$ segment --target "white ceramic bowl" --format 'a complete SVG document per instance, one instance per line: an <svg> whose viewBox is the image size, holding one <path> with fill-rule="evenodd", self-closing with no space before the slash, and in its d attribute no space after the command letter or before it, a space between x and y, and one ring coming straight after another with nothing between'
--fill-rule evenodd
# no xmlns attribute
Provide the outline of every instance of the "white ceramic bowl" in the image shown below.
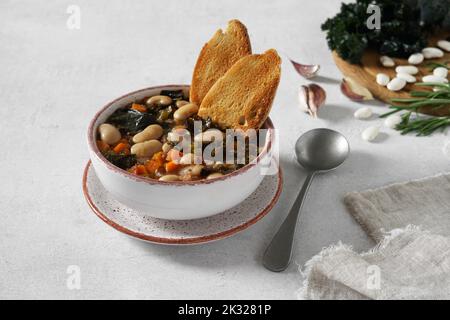
<svg viewBox="0 0 450 320"><path fill-rule="evenodd" d="M271 120L267 119L262 128L268 129L263 150L255 161L231 173L218 178L209 180L164 182L131 174L113 165L101 154L96 145L96 135L98 126L104 122L115 110L130 103L148 96L159 94L161 90L178 90L183 89L187 93L190 87L186 85L168 85L143 89L125 95L109 103L96 114L89 125L87 138L91 161L98 177L105 188L112 196L125 205L137 210L141 210L156 218L175 220L194 219L208 217L224 211L233 207L241 202L254 192L264 177L262 167L266 163L270 163L271 147L274 143L274 130Z"/></svg>

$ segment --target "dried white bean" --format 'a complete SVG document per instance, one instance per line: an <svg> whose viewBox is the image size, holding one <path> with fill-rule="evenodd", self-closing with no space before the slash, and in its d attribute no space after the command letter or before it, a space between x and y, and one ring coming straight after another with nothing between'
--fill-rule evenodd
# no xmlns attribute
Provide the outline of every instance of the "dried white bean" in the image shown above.
<svg viewBox="0 0 450 320"><path fill-rule="evenodd" d="M407 73L413 75L417 74L419 71L418 67L407 65L405 66L397 66L395 69L396 73Z"/></svg>
<svg viewBox="0 0 450 320"><path fill-rule="evenodd" d="M398 91L404 88L406 84L406 80L399 78L395 77L397 78L392 79L387 85L387 88L392 91Z"/></svg>
<svg viewBox="0 0 450 320"><path fill-rule="evenodd" d="M407 83L412 83L416 82L416 77L413 76L413 75L406 73L399 73L395 76L398 78L404 79Z"/></svg>
<svg viewBox="0 0 450 320"><path fill-rule="evenodd" d="M367 107L363 107L361 108L360 108L354 112L354 117L358 119L366 119L371 117L373 113L371 109L372 108Z"/></svg>
<svg viewBox="0 0 450 320"><path fill-rule="evenodd" d="M160 176L159 181L164 181L168 182L173 181L179 181L180 179L178 175L165 175L161 177Z"/></svg>
<svg viewBox="0 0 450 320"><path fill-rule="evenodd" d="M448 69L444 67L438 67L433 70L433 75L443 78L447 78L448 74Z"/></svg>
<svg viewBox="0 0 450 320"><path fill-rule="evenodd" d="M439 47L444 50L448 52L450 52L450 41L445 40L441 40L437 42L438 47Z"/></svg>
<svg viewBox="0 0 450 320"><path fill-rule="evenodd" d="M142 131L133 136L133 142L136 143L144 142L145 141L158 139L162 136L163 132L163 128L159 125L157 124L153 124L148 126Z"/></svg>
<svg viewBox="0 0 450 320"><path fill-rule="evenodd" d="M110 145L117 143L121 138L121 135L118 129L114 126L110 124L104 123L99 126L98 130L100 135L100 139L104 142Z"/></svg>
<svg viewBox="0 0 450 320"><path fill-rule="evenodd" d="M422 63L424 59L424 57L422 53L417 53L410 55L410 57L408 59L408 63L415 65Z"/></svg>
<svg viewBox="0 0 450 320"><path fill-rule="evenodd" d="M385 67L391 67L395 66L395 63L393 59L387 56L381 56L380 59L380 63Z"/></svg>
<svg viewBox="0 0 450 320"><path fill-rule="evenodd" d="M433 75L426 75L428 76L424 76L422 79L423 82L440 83L448 83L448 80L445 78L440 77Z"/></svg>
<svg viewBox="0 0 450 320"><path fill-rule="evenodd" d="M190 103L181 107L175 111L173 116L175 120L179 121L183 121L187 119L189 117L193 115L198 112L198 107L196 104Z"/></svg>
<svg viewBox="0 0 450 320"><path fill-rule="evenodd" d="M402 121L402 118L397 114L392 114L385 119L384 124L385 126L389 128L393 128Z"/></svg>
<svg viewBox="0 0 450 320"><path fill-rule="evenodd" d="M376 77L376 81L378 84L382 86L386 86L389 82L390 81L390 77L386 74L382 73L378 73Z"/></svg>
<svg viewBox="0 0 450 320"><path fill-rule="evenodd" d="M157 140L151 140L149 141L141 142L133 145L131 148L131 152L132 154L136 154L137 157L150 157L157 152L161 150L162 146L161 142Z"/></svg>
<svg viewBox="0 0 450 320"><path fill-rule="evenodd" d="M440 58L444 56L444 53L441 49L433 47L427 47L422 50L422 53L426 59Z"/></svg>
<svg viewBox="0 0 450 320"><path fill-rule="evenodd" d="M362 139L366 141L372 141L378 136L379 132L379 127L373 126L366 128L362 133Z"/></svg>

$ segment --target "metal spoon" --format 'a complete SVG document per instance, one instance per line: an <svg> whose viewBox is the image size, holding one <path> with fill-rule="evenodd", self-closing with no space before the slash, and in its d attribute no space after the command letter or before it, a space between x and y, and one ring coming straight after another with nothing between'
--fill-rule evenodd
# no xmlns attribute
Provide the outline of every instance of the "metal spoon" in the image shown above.
<svg viewBox="0 0 450 320"><path fill-rule="evenodd" d="M323 128L311 130L302 135L297 141L295 145L295 152L297 161L302 167L308 171L307 177L288 215L264 253L263 264L266 268L272 271L279 272L285 270L290 262L292 254L292 248L295 231L299 213L312 180L316 173L331 170L337 167L343 163L347 157L350 151L348 142L343 135L335 131L328 129Z"/></svg>

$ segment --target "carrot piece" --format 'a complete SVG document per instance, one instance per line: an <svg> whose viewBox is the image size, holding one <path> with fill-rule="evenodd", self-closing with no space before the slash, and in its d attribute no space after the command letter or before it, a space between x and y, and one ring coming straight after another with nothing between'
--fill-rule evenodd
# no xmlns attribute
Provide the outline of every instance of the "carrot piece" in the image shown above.
<svg viewBox="0 0 450 320"><path fill-rule="evenodd" d="M136 165L134 169L134 172L133 173L137 175L147 175L147 171L145 166L143 165Z"/></svg>
<svg viewBox="0 0 450 320"><path fill-rule="evenodd" d="M105 152L109 150L110 148L110 146L105 142L101 140L98 140L96 141L98 149L102 152Z"/></svg>
<svg viewBox="0 0 450 320"><path fill-rule="evenodd" d="M152 158L153 159L148 160L145 165L147 170L149 173L153 173L161 167L163 166L164 161L163 152L159 152L155 154L154 154Z"/></svg>
<svg viewBox="0 0 450 320"><path fill-rule="evenodd" d="M147 112L147 111L146 107L140 104L134 103L133 103L131 107L131 109L138 110L136 111L143 112Z"/></svg>
<svg viewBox="0 0 450 320"><path fill-rule="evenodd" d="M168 173L176 171L180 166L180 165L172 161L170 161L165 164L166 173L167 171Z"/></svg>
<svg viewBox="0 0 450 320"><path fill-rule="evenodd" d="M121 142L117 144L113 149L113 150L115 153L119 153L124 152L125 154L128 148L129 150L129 147L127 143L125 143Z"/></svg>

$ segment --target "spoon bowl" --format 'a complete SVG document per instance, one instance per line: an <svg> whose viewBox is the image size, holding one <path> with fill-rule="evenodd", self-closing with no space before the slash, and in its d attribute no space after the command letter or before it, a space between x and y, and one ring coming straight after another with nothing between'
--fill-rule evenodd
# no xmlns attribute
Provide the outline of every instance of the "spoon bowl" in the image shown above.
<svg viewBox="0 0 450 320"><path fill-rule="evenodd" d="M312 180L317 172L329 171L337 167L343 163L347 157L350 151L349 143L343 135L335 131L324 128L310 130L302 135L297 141L295 145L295 152L298 163L309 172L298 195L287 216L264 253L263 263L266 268L272 271L279 272L285 270L290 262L292 254L292 248L298 216Z"/></svg>
<svg viewBox="0 0 450 320"><path fill-rule="evenodd" d="M334 169L343 163L350 152L349 143L343 135L336 131L324 128L319 129L314 129L302 135L297 141L295 145L295 152L298 163L308 171L326 171Z"/></svg>

